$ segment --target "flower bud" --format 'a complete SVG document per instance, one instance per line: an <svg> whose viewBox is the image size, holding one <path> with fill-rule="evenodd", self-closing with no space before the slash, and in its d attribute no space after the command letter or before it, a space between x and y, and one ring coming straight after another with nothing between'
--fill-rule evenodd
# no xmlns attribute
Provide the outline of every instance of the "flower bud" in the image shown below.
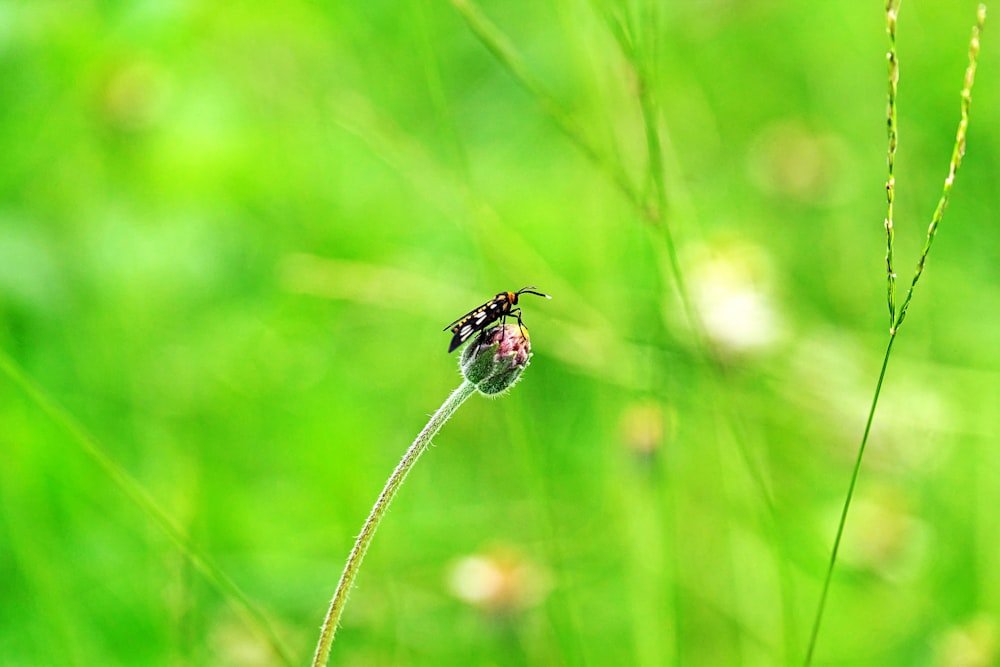
<svg viewBox="0 0 1000 667"><path fill-rule="evenodd" d="M480 393L490 396L494 396L504 392L514 385L528 365L531 356L530 341L526 330L521 324L506 324L493 327L481 333L463 352L460 359L460 368L464 378L475 385Z"/></svg>

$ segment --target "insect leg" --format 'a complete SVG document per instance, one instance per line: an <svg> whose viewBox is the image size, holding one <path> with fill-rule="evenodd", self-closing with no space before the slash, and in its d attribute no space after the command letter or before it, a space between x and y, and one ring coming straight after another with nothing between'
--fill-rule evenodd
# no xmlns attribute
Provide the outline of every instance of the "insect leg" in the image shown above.
<svg viewBox="0 0 1000 667"><path fill-rule="evenodd" d="M527 337L526 331L523 325L521 312L519 308L517 314L518 325L522 336Z"/></svg>
<svg viewBox="0 0 1000 667"><path fill-rule="evenodd" d="M511 314L520 309L516 309L502 315L500 319L501 337L501 342L504 340L506 332L506 327L505 329L506 321L506 317Z"/></svg>
<svg viewBox="0 0 1000 667"><path fill-rule="evenodd" d="M516 315L520 324L521 316L521 308L515 308L501 315L500 319L501 337L501 341L505 340L506 330L506 317Z"/></svg>
<svg viewBox="0 0 1000 667"><path fill-rule="evenodd" d="M519 328L523 337L525 334L525 329L523 325L522 318L522 312L520 308L516 308L511 310L508 314L512 316L516 315Z"/></svg>

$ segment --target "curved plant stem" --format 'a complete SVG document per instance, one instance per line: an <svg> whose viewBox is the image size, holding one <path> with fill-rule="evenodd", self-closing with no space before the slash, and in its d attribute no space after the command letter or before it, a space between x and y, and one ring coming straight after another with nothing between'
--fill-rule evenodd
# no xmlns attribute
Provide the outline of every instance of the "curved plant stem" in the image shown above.
<svg viewBox="0 0 1000 667"><path fill-rule="evenodd" d="M316 667L321 667L327 664L335 632L350 590L376 530L388 507L407 475L433 438L463 402L476 391L476 386L465 379L432 417L406 452L384 487L364 525L349 556L322 626L321 633L312 665Z"/></svg>

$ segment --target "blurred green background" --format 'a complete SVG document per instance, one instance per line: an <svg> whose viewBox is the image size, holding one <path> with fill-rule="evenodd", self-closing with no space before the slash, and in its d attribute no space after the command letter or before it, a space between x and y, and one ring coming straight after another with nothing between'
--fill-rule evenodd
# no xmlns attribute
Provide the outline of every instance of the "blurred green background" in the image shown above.
<svg viewBox="0 0 1000 667"><path fill-rule="evenodd" d="M472 398L434 441L386 517L348 603L331 665L800 665L888 333L884 260L886 39L883 3L730 1L671 3L257 2L7 0L0 6L0 664L283 665L262 627L281 638L289 664L307 664L347 553L382 485L414 436L459 380L443 326L499 291L535 285L554 299L522 299L536 355L521 384L499 401ZM832 586L815 665L1000 665L1000 287L998 53L988 25L973 103L968 153L930 261L894 351ZM899 27L901 141L897 165L897 271L908 282L948 166L975 2L904 2ZM154 513L90 453L92 445L121 467L191 540L188 551L166 536ZM230 578L267 620L249 621L235 592L202 573L203 557ZM705 335L689 326L671 265L671 247ZM647 155L649 127L660 132L663 178Z"/></svg>

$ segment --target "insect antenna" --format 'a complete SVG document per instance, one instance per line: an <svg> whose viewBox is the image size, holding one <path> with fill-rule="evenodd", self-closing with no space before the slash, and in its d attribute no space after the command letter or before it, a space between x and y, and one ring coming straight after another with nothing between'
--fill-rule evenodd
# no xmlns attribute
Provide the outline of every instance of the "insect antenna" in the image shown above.
<svg viewBox="0 0 1000 667"><path fill-rule="evenodd" d="M551 300L551 296L545 294L538 291L536 286L528 286L519 290L514 294L518 295L525 294L525 293L537 295Z"/></svg>

